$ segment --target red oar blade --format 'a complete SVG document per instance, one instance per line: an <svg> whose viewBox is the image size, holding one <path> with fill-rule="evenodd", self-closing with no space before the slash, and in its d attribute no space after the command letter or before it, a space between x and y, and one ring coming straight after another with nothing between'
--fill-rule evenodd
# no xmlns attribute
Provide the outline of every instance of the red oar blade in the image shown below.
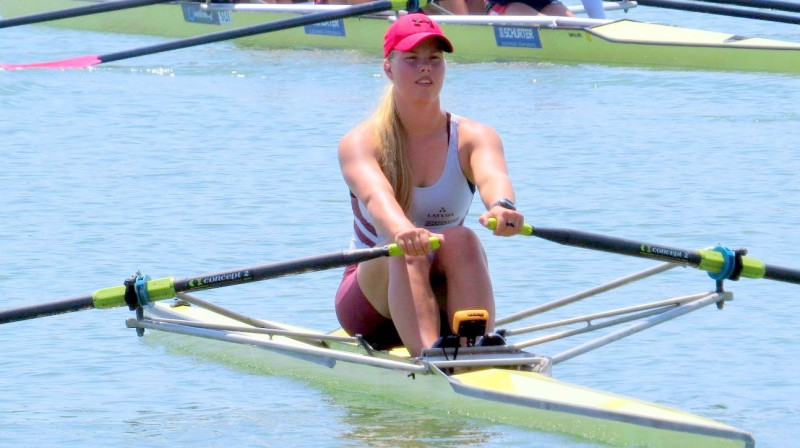
<svg viewBox="0 0 800 448"><path fill-rule="evenodd" d="M87 68L99 64L103 62L98 56L92 55L54 61L38 63L18 64L0 64L0 67L6 70L12 70L38 68L51 69L68 69Z"/></svg>

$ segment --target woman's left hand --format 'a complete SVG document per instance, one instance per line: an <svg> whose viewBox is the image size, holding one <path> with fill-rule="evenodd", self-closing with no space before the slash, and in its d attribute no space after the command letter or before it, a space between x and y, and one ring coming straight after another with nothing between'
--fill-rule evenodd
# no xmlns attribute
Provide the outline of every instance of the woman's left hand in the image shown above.
<svg viewBox="0 0 800 448"><path fill-rule="evenodd" d="M488 220L495 217L497 224L492 234L499 236L512 236L518 234L522 231L523 225L525 221L523 215L517 211L499 206L494 206L479 217L479 221L484 227L488 227Z"/></svg>

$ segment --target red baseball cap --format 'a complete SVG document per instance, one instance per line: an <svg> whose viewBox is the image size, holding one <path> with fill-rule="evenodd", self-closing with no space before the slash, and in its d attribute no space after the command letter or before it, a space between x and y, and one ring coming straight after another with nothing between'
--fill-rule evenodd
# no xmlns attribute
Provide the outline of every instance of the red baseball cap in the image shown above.
<svg viewBox="0 0 800 448"><path fill-rule="evenodd" d="M442 46L442 50L448 52L453 52L453 46L445 36L439 25L425 14L419 13L413 13L399 17L387 30L384 37L384 57L388 57L389 53L393 50L408 51L412 49L425 39L432 37L438 38Z"/></svg>

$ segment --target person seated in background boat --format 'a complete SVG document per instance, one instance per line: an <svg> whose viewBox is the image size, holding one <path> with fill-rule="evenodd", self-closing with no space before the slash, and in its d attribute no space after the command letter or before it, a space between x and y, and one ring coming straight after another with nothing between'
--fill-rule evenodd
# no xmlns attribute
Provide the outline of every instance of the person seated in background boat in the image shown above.
<svg viewBox="0 0 800 448"><path fill-rule="evenodd" d="M422 350L433 346L440 336L450 334L453 314L461 310L481 309L488 312L487 332L493 331L495 306L486 256L477 234L464 225L476 187L487 210L478 219L485 226L490 217L498 220L494 235L513 236L521 230L524 220L513 204L514 192L507 170L501 138L488 126L447 112L440 107L440 95L445 75L444 52L453 52L453 47L438 25L424 14L414 13L400 17L385 33L383 70L391 82L372 118L360 124L342 138L338 152L342 174L350 190L355 231L350 248L372 247L396 242L406 255L371 260L347 267L336 295L336 312L343 329L352 335L360 334L378 349L404 344L412 356L419 356ZM441 248L432 252L430 237L441 240Z"/></svg>
<svg viewBox="0 0 800 448"><path fill-rule="evenodd" d="M410 11L419 11L420 9L427 14L453 14L457 15L484 14L485 9L484 0L423 0L422 2L412 1L408 3L407 9ZM332 4L351 5L365 3L374 0L314 0L314 4Z"/></svg>
<svg viewBox="0 0 800 448"><path fill-rule="evenodd" d="M575 15L562 3L558 0L486 0L486 15L517 15L521 16L528 15L547 15L571 17Z"/></svg>
<svg viewBox="0 0 800 448"><path fill-rule="evenodd" d="M419 9L426 14L437 15L483 15L485 12L485 7L484 0L424 0L419 3Z"/></svg>
<svg viewBox="0 0 800 448"><path fill-rule="evenodd" d="M562 3L558 0L486 0L486 15L547 15L571 17L575 15ZM602 0L582 0L585 11L590 18L602 19L606 18L605 11Z"/></svg>

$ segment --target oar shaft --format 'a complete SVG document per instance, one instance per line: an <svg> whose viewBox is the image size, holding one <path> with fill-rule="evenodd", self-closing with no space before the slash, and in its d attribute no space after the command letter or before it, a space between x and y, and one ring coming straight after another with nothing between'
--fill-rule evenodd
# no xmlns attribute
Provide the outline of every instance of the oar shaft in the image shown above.
<svg viewBox="0 0 800 448"><path fill-rule="evenodd" d="M664 246L656 246L635 241L587 232L569 229L535 227L532 235L561 244L644 258L653 259L684 265L699 266L703 258L698 251L690 251Z"/></svg>
<svg viewBox="0 0 800 448"><path fill-rule="evenodd" d="M791 283L800 284L800 271L793 269L771 265L765 265L764 278L779 281Z"/></svg>
<svg viewBox="0 0 800 448"><path fill-rule="evenodd" d="M130 305L143 304L175 297L177 293L203 290L315 271L340 267L386 256L400 256L404 253L396 243L385 246L372 248L342 251L281 262L185 278L180 280L168 277L153 280L139 275L122 285L99 289L91 295L4 310L0 310L0 324L17 321L93 308L103 309ZM430 242L432 249L437 249L441 243L433 236Z"/></svg>
<svg viewBox="0 0 800 448"><path fill-rule="evenodd" d="M792 12L800 12L800 3L787 1L773 0L698 0L704 2L748 7L755 8L761 8L778 10Z"/></svg>
<svg viewBox="0 0 800 448"><path fill-rule="evenodd" d="M729 16L754 19L795 24L800 24L800 17L789 14L784 14L769 12L746 10L745 9L705 4L697 2L672 0L636 0L639 5L704 13Z"/></svg>
<svg viewBox="0 0 800 448"><path fill-rule="evenodd" d="M359 15L389 10L392 6L391 1L375 1L345 8L340 10L319 12L252 26L202 35L151 46L98 56L98 59L104 63L119 60L206 44L244 37L281 30Z"/></svg>
<svg viewBox="0 0 800 448"><path fill-rule="evenodd" d="M791 283L800 284L800 270L766 264L755 258L744 256L737 258L735 262L740 268L738 274L729 276L726 270L731 268L731 259L726 260L726 255L717 250L689 250L652 244L572 229L535 227L525 224L521 234L525 235L534 236L564 245L572 246L668 262L681 265L695 267L711 274L721 275L725 278L762 278ZM497 223L490 220L489 229Z"/></svg>
<svg viewBox="0 0 800 448"><path fill-rule="evenodd" d="M0 310L0 324L1 324L59 314L87 309L95 308L92 295L78 297L65 299L33 305L24 306Z"/></svg>
<svg viewBox="0 0 800 448"><path fill-rule="evenodd" d="M119 0L121 1L102 2L89 5L66 9L33 14L0 20L0 28L45 22L46 21L57 20L105 12L145 6L161 3L165 3L173 0Z"/></svg>
<svg viewBox="0 0 800 448"><path fill-rule="evenodd" d="M253 267L184 278L174 282L174 292L191 292L222 287L291 275L322 270L344 266L372 259L391 255L390 246L368 249L336 252L283 262L279 262Z"/></svg>

